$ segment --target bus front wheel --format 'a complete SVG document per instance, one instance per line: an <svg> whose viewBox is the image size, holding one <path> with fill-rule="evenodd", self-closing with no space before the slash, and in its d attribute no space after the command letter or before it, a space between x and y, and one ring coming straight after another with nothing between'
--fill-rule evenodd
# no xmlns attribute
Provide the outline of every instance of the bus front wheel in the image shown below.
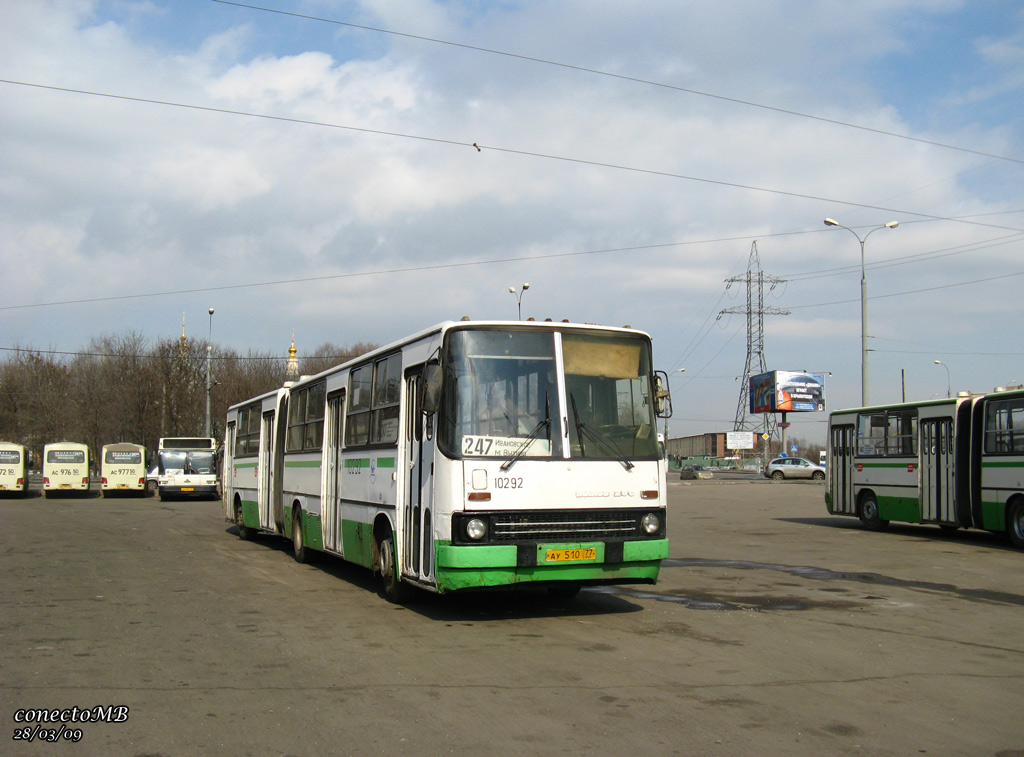
<svg viewBox="0 0 1024 757"><path fill-rule="evenodd" d="M1019 549L1024 549L1024 499L1018 498L1011 502L1007 512L1007 531L1010 540L1013 546Z"/></svg>
<svg viewBox="0 0 1024 757"><path fill-rule="evenodd" d="M389 602L401 604L410 598L410 587L402 582L399 575L399 569L397 563L393 534L389 533L380 542L378 546L378 568L383 581L384 596Z"/></svg>
<svg viewBox="0 0 1024 757"><path fill-rule="evenodd" d="M868 495L861 501L859 515L861 521L865 528L874 531L882 531L888 527L890 521L880 518L879 513L878 505L874 495Z"/></svg>

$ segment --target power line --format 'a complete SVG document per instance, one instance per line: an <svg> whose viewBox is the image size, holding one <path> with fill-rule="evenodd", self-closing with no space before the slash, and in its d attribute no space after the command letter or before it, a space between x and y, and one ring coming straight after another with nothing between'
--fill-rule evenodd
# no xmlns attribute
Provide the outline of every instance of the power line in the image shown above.
<svg viewBox="0 0 1024 757"><path fill-rule="evenodd" d="M211 0L217 3L320 22L443 45L521 60L685 93L707 98L807 119L895 138L1015 163L1024 163L1024 159L1009 157L866 126L741 99L645 79L537 57L446 40L348 22L226 0Z"/></svg>
<svg viewBox="0 0 1024 757"><path fill-rule="evenodd" d="M870 296L868 300L876 300L934 291L1010 278L1024 275L1024 271L984 278L913 290L888 294ZM859 302L859 299L850 299L831 302L805 305L790 305L790 309L807 309Z"/></svg>
<svg viewBox="0 0 1024 757"><path fill-rule="evenodd" d="M1024 239L1020 234L1012 234L1003 237L920 253L880 260L866 265L866 269L873 270L922 262L927 262L940 258L953 256L1004 245ZM786 275L789 281L804 281L846 274L857 271L860 267L855 265Z"/></svg>
<svg viewBox="0 0 1024 757"><path fill-rule="evenodd" d="M274 121L353 131L462 147L473 147L478 153L485 150L526 157L530 157L674 179L827 203L933 220L944 220L992 228L1024 232L1023 229L935 215L797 192L652 169L648 169L588 159L569 157L486 144L382 130L245 111L108 93L5 79L0 79L0 83L133 102L262 119Z"/></svg>

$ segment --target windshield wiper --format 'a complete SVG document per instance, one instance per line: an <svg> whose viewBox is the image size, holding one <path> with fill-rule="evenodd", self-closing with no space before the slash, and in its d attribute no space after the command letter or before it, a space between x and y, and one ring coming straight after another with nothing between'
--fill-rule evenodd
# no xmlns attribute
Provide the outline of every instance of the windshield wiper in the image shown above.
<svg viewBox="0 0 1024 757"><path fill-rule="evenodd" d="M545 407L545 418L539 421L531 431L524 439L521 445L504 461L500 467L501 470L506 471L516 462L522 457L529 448L539 437L542 429L547 429L547 437L549 441L551 437L550 430L551 425L550 416L550 409L549 394L546 392Z"/></svg>
<svg viewBox="0 0 1024 757"><path fill-rule="evenodd" d="M603 454L616 460L623 464L626 470L630 470L636 466L620 452L616 450L600 435L583 422L577 408L574 396L570 393L570 400L574 416L575 424L580 442L581 456L586 457L583 441L584 434L593 442Z"/></svg>

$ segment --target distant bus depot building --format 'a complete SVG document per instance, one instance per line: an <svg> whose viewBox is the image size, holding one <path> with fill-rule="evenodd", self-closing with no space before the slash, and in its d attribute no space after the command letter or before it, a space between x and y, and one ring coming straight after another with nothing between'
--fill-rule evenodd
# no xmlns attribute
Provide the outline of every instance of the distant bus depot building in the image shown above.
<svg viewBox="0 0 1024 757"><path fill-rule="evenodd" d="M690 436L666 439L666 452L670 459L675 458L722 458L730 455L726 445L726 432L714 432Z"/></svg>

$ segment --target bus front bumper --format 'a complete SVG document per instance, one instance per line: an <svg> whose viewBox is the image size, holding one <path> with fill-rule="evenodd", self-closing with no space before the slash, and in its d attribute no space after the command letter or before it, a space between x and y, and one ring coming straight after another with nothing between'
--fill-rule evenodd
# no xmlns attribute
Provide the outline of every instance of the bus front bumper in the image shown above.
<svg viewBox="0 0 1024 757"><path fill-rule="evenodd" d="M453 546L450 542L438 542L436 546L436 573L437 589L441 593L472 588L494 587L542 583L576 583L586 585L606 583L656 583L662 560L668 557L668 539L653 539L640 541L559 543L519 545L518 544Z"/></svg>
<svg viewBox="0 0 1024 757"><path fill-rule="evenodd" d="M181 486L160 486L158 489L160 496L219 496L218 488L214 485L208 485L204 486L196 485L185 485Z"/></svg>

